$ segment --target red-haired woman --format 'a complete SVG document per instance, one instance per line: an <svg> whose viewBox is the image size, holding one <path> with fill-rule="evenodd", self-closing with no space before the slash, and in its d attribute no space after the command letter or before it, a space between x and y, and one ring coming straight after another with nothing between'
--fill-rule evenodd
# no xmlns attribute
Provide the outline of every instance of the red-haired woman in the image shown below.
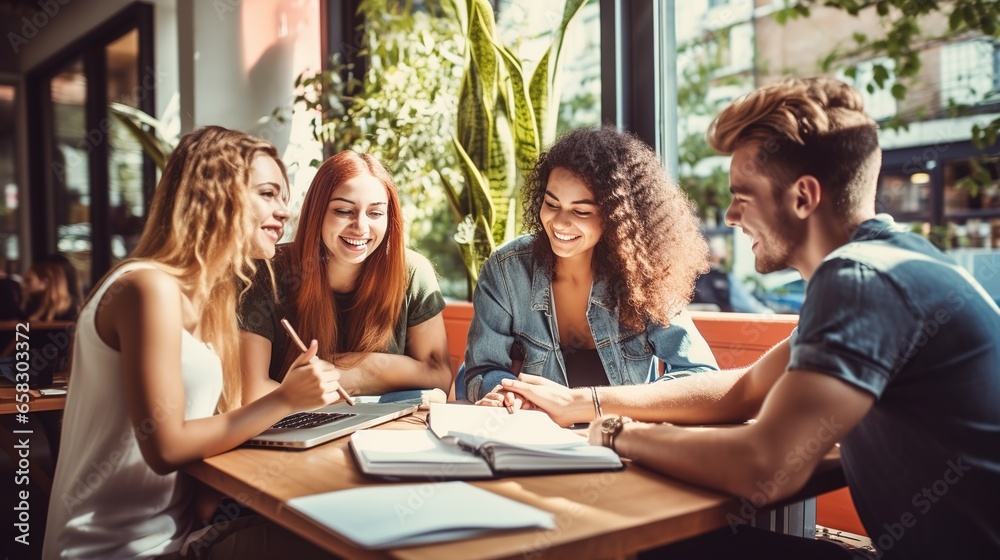
<svg viewBox="0 0 1000 560"><path fill-rule="evenodd" d="M346 150L324 161L307 192L293 243L280 246L273 262L277 284L277 300L270 290L255 289L241 304L241 346L245 402L253 401L274 389L300 350L292 344L279 322L286 316L304 340L316 339L319 343L319 357L340 367L340 385L353 395L376 395L409 389L440 388L447 392L452 381L444 324L441 313L445 305L430 261L405 247L400 203L394 182L383 166L371 156Z"/></svg>

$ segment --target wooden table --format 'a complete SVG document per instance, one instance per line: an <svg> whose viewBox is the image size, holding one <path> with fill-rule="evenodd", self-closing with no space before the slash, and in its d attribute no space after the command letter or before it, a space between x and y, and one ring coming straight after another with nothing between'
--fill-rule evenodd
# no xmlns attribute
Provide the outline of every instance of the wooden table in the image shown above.
<svg viewBox="0 0 1000 560"><path fill-rule="evenodd" d="M65 408L66 398L66 394L42 396L36 389L29 390L30 398L28 405L28 413L58 410L62 410ZM14 387L4 387L0 389L0 414L13 414L17 412L16 391Z"/></svg>
<svg viewBox="0 0 1000 560"><path fill-rule="evenodd" d="M64 330L72 331L75 325L75 321L53 321L31 320L5 320L0 322L0 331L21 332L26 332L22 329L17 331L17 325L22 324L27 324L30 330L26 334L30 335L32 330L36 329L49 331Z"/></svg>
<svg viewBox="0 0 1000 560"><path fill-rule="evenodd" d="M382 483L358 473L345 438L304 451L240 448L186 467L186 473L257 511L264 516L329 551L348 558L440 559L445 558L620 558L727 526L727 514L739 516L746 506L734 498L667 478L630 463L624 471L520 477L472 482L475 486L554 513L557 526L554 530L528 530L459 541L381 551L365 550L285 506L286 501L295 497ZM790 502L842 487L844 480L839 461L839 452L834 451L821 464L809 485ZM423 429L424 412L384 425L382 429Z"/></svg>

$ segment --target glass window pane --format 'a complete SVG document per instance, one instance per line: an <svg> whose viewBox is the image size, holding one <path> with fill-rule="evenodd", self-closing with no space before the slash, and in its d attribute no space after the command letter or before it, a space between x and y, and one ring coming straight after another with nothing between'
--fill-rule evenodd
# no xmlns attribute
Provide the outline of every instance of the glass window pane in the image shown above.
<svg viewBox="0 0 1000 560"><path fill-rule="evenodd" d="M983 101L993 88L995 79L993 75L994 69L995 46L989 39L977 39L968 41L950 43L941 47L941 107L948 107L950 103L974 105Z"/></svg>
<svg viewBox="0 0 1000 560"><path fill-rule="evenodd" d="M931 184L930 174L921 172L912 174L898 174L886 173L880 179L876 200L876 210L896 216L905 215L909 216L916 215L929 216L929 211Z"/></svg>
<svg viewBox="0 0 1000 560"><path fill-rule="evenodd" d="M110 117L109 174L109 193L111 228L111 244L112 266L124 258L137 245L143 223L144 207L143 184L143 152L141 144L117 119ZM115 102L137 108L147 92L139 86L138 60L139 44L138 30L134 30L106 46L107 80L108 102Z"/></svg>
<svg viewBox="0 0 1000 560"><path fill-rule="evenodd" d="M998 178L1000 165L991 161L958 160L946 162L944 166L944 184L945 215L967 214L971 212L1000 213L1000 182Z"/></svg>
<svg viewBox="0 0 1000 560"><path fill-rule="evenodd" d="M48 202L53 207L57 236L57 250L68 258L78 270L80 279L85 283L91 278L91 256L92 240L90 219L91 187L89 180L89 154L93 147L87 137L86 122L86 99L87 79L82 58L78 58L50 80L51 109L51 150L50 175L52 199Z"/></svg>
<svg viewBox="0 0 1000 560"><path fill-rule="evenodd" d="M0 84L0 279L6 275L20 272L18 240L18 208L19 204L16 168L15 139L15 116L14 109L16 91L14 86Z"/></svg>

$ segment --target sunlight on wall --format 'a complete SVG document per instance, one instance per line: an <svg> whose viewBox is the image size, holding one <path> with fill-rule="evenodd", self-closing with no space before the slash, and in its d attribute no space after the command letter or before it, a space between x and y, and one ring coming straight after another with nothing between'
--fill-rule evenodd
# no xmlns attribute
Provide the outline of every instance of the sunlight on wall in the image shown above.
<svg viewBox="0 0 1000 560"><path fill-rule="evenodd" d="M257 0L251 9L241 9L242 70L249 86L253 89L263 73L269 80L276 80L279 89L288 94L278 102L287 109L293 94L291 87L297 75L308 69L318 69L321 65L319 0L300 0L291 2L279 0ZM296 111L289 122L282 123L263 114L256 133L276 144L288 169L290 185L292 217L283 240L288 242L293 236L302 199L315 173L308 162L322 157L321 145L313 140L309 125L309 114L303 111Z"/></svg>

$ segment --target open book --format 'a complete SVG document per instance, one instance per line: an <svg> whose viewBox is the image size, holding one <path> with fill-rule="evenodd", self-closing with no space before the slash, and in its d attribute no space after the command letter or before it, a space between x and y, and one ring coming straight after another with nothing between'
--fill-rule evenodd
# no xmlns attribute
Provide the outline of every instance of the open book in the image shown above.
<svg viewBox="0 0 1000 560"><path fill-rule="evenodd" d="M429 419L429 431L364 430L351 435L351 446L361 471L370 475L399 478L430 478L436 480L488 478L507 475L620 469L623 465L617 454L607 448L589 445L582 436L557 425L544 413L537 411L517 411L512 415L504 408L441 404L432 404Z"/></svg>

